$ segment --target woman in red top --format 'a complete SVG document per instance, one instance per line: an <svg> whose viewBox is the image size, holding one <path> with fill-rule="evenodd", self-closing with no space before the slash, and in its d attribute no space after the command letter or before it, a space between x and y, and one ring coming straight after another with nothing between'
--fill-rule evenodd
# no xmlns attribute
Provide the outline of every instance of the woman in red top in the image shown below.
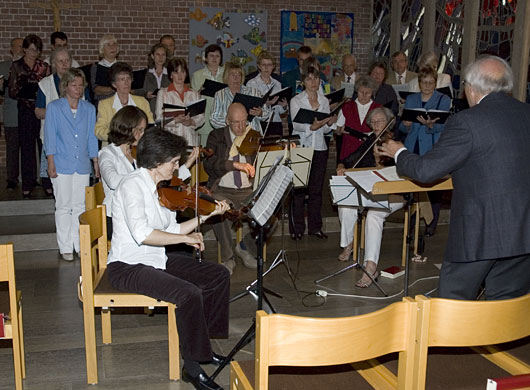
<svg viewBox="0 0 530 390"><path fill-rule="evenodd" d="M370 133L371 131L365 120L369 111L381 106L380 104L373 101L373 97L377 89L377 85L375 81L366 75L358 79L355 84L356 98L344 104L339 115L337 122L337 135L342 135L342 146L340 151L339 160L343 160L357 149L363 141L363 133ZM354 130L354 135L348 132L349 129Z"/></svg>

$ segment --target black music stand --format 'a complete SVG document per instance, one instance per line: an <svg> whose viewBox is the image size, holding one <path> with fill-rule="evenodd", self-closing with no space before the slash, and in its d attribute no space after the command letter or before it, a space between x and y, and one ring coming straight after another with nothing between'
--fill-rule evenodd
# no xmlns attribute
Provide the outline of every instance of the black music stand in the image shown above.
<svg viewBox="0 0 530 390"><path fill-rule="evenodd" d="M291 184L289 184L278 201L271 216L265 221L262 219L253 217L251 224L257 231L257 278L255 282L251 284L241 296L248 294L253 295L257 300L257 310L264 310L264 302L267 304L266 311L273 314L275 311L271 303L266 296L264 292L263 281L263 251L265 240L265 235L272 225L273 216L278 212L279 204L283 204L286 194L288 194ZM255 336L256 326L254 317L252 324L246 332L236 344L223 361L211 376L212 380L226 367L238 351L252 341ZM267 186L271 180L279 165L280 159L273 165L256 190L253 194L263 195ZM254 208L258 201L249 204ZM272 200L268 199L269 203Z"/></svg>
<svg viewBox="0 0 530 390"><path fill-rule="evenodd" d="M362 221L363 217L367 212L367 208L363 202L363 196L370 199L370 195L354 180L350 177L346 176L347 181L355 187L358 201L357 224L357 237L356 237L358 244L357 259L351 264L342 269L324 277L316 280L313 282L316 284L341 274L351 269L357 268L361 269L363 273L369 277L372 282L381 292L386 298L388 295L380 285L366 269L362 263L361 265L361 258L364 258L364 250L361 243L362 235Z"/></svg>

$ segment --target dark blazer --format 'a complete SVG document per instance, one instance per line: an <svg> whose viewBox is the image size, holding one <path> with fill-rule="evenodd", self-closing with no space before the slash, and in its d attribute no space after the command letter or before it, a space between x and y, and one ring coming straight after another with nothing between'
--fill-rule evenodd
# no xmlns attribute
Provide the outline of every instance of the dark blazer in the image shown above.
<svg viewBox="0 0 530 390"><path fill-rule="evenodd" d="M397 173L428 184L448 174L452 175L454 188L451 209L451 219L445 261L454 262L468 262L522 255L530 253L530 106L502 93L492 93L484 98L478 105L458 113L448 120L439 140L431 151L420 157L408 151L402 152L397 159Z"/></svg>
<svg viewBox="0 0 530 390"><path fill-rule="evenodd" d="M222 177L228 172L235 170L233 161L229 160L229 154L232 143L229 127L225 125L225 127L212 130L208 136L206 148L214 151L213 155L205 159L204 164L204 168L208 176L208 182L207 184L208 188L212 188L217 185Z"/></svg>

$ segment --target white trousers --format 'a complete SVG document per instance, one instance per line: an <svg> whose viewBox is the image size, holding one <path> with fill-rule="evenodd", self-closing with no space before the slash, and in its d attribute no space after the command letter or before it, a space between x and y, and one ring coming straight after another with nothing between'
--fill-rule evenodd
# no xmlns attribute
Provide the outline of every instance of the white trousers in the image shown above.
<svg viewBox="0 0 530 390"><path fill-rule="evenodd" d="M378 263L382 238L383 227L385 219L392 213L400 209L404 206L403 198L396 196L390 196L389 201L390 211L375 209L369 209L367 213L365 225L365 253L364 260L372 261ZM341 225L341 247L345 247L353 242L353 236L355 225L357 221L357 207L349 206L338 206L338 214Z"/></svg>
<svg viewBox="0 0 530 390"><path fill-rule="evenodd" d="M60 174L55 178L51 178L55 197L55 217L58 247L61 254L68 253L73 253L74 250L79 253L80 248L79 235L79 217L85 209L85 187L89 185L89 174Z"/></svg>

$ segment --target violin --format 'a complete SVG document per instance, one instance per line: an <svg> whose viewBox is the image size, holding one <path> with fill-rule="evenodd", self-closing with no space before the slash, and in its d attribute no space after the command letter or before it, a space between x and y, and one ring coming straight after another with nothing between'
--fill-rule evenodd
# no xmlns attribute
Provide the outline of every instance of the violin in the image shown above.
<svg viewBox="0 0 530 390"><path fill-rule="evenodd" d="M215 150L207 148L199 147L199 151L201 158L209 157L213 155ZM135 160L137 156L137 146L135 145L131 145L131 155ZM187 151L191 151L193 150L193 146L188 146L186 149Z"/></svg>
<svg viewBox="0 0 530 390"><path fill-rule="evenodd" d="M173 177L169 185L159 184L157 191L161 205L173 211L182 211L189 208L197 211L199 215L208 215L214 211L216 207L216 202L211 193L208 189L202 186L198 187L199 191L198 196L195 188L187 185L179 178ZM240 218L245 212L231 209L226 212L227 217L234 219Z"/></svg>
<svg viewBox="0 0 530 390"><path fill-rule="evenodd" d="M263 140L269 140L268 138L264 138L259 132L251 129L247 133L241 144L237 149L240 155L253 155L259 152L283 150L285 147L288 140L284 140L280 138L277 140L272 141L272 143L262 143ZM292 147L293 149L296 145L291 142Z"/></svg>

